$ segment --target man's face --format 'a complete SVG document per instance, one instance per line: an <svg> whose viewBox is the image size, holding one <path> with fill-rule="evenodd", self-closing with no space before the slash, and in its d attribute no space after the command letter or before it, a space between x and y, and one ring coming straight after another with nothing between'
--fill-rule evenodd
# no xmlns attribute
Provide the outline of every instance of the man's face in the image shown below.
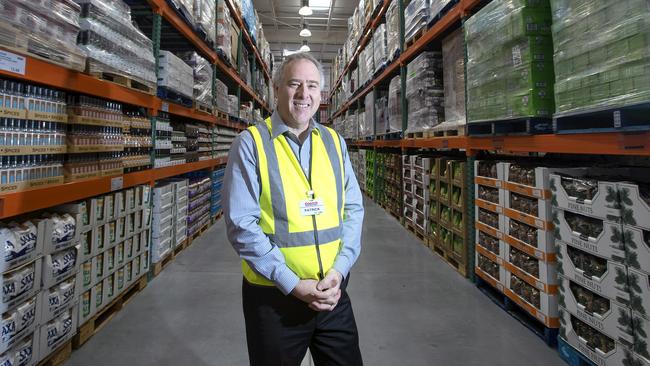
<svg viewBox="0 0 650 366"><path fill-rule="evenodd" d="M298 59L286 65L279 85L276 86L277 108L280 115L285 122L296 127L306 125L319 108L321 98L320 97L321 86L320 85L320 74L317 68L311 61L304 59Z"/></svg>

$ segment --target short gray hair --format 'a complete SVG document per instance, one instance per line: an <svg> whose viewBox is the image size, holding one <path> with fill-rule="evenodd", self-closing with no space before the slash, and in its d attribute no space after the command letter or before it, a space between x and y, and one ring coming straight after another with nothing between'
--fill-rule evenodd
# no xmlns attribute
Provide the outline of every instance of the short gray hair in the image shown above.
<svg viewBox="0 0 650 366"><path fill-rule="evenodd" d="M275 86L279 86L284 72L287 65L295 61L303 59L311 62L315 65L319 72L320 76L320 85L321 90L323 89L325 80L324 79L324 73L322 64L313 56L307 52L298 52L285 57L284 59L276 69L273 78L273 82Z"/></svg>

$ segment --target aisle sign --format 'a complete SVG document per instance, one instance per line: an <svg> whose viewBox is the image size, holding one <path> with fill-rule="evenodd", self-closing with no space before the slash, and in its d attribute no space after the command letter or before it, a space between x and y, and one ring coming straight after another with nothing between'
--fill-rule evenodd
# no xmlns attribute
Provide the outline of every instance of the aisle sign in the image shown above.
<svg viewBox="0 0 650 366"><path fill-rule="evenodd" d="M0 50L0 70L3 70L22 75L25 75L25 69L26 61L25 57L6 51Z"/></svg>

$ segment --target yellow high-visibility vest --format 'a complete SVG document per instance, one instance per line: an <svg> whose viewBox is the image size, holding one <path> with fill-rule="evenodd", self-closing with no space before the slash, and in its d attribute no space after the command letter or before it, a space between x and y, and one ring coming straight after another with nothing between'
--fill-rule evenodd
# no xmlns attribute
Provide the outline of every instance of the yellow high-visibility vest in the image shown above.
<svg viewBox="0 0 650 366"><path fill-rule="evenodd" d="M272 129L271 118L266 118L265 123L249 127L248 131L252 134L256 146L261 187L260 202L261 213L259 224L262 230L283 253L287 266L301 279L320 279L332 267L341 247L344 199L344 176L343 159L340 141L337 133L328 127L317 125L311 132L311 165L310 177L306 177L284 134L272 139ZM243 273L248 282L259 285L274 286L272 282L252 269L246 261L242 261ZM300 208L302 203L311 198L322 200L325 211L317 215L304 215Z"/></svg>

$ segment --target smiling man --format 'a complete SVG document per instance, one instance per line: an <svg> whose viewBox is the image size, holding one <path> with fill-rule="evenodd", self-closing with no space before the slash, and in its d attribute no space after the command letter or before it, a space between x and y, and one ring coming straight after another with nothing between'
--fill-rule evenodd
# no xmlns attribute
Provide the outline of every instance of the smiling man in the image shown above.
<svg viewBox="0 0 650 366"><path fill-rule="evenodd" d="M277 101L274 113L262 123L247 129L232 143L224 180L224 214L229 240L241 258L243 275L242 295L250 365L299 366L309 347L316 365L362 365L357 329L350 299L346 291L350 270L360 254L360 238L364 211L359 187L353 172L344 140L333 130L315 122L312 118L319 108L323 77L322 65L307 52L288 56L277 69L273 80Z"/></svg>

